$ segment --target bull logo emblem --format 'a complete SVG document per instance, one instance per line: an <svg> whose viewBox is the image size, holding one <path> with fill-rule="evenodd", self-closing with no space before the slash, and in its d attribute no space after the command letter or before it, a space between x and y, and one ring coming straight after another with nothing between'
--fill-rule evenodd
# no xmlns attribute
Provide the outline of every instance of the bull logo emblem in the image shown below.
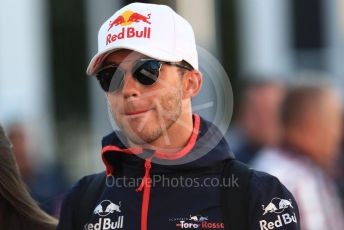
<svg viewBox="0 0 344 230"><path fill-rule="evenodd" d="M195 215L191 216L190 214L190 219L188 220L196 221L197 222L201 222L209 220L208 219L208 217L204 217L200 215Z"/></svg>
<svg viewBox="0 0 344 230"><path fill-rule="evenodd" d="M118 16L115 20L109 22L109 26L108 31L114 26L118 26L119 25L126 22L123 16L122 15Z"/></svg>
<svg viewBox="0 0 344 230"><path fill-rule="evenodd" d="M121 213L120 206L121 208L121 203L120 201L118 205L114 203L113 203L109 200L103 200L102 202L97 205L93 212L93 213L98 215L104 217L112 213L117 212Z"/></svg>
<svg viewBox="0 0 344 230"><path fill-rule="evenodd" d="M289 200L281 199L279 203L279 209L284 209L289 207L293 208L291 201L292 200Z"/></svg>
<svg viewBox="0 0 344 230"><path fill-rule="evenodd" d="M95 208L94 213L95 214L103 213L103 209L101 205L100 204Z"/></svg>
<svg viewBox="0 0 344 230"><path fill-rule="evenodd" d="M208 220L208 217L204 217L202 215L199 219L199 222L206 221Z"/></svg>
<svg viewBox="0 0 344 230"><path fill-rule="evenodd" d="M190 220L197 221L198 221L198 220L197 216L191 216L190 214Z"/></svg>
<svg viewBox="0 0 344 230"><path fill-rule="evenodd" d="M122 26L127 26L133 24L131 23L136 23L143 22L147 24L151 24L152 23L148 20L151 19L151 14L144 15L130 10L127 10L120 15L118 16L114 19L109 21L108 31L109 31L115 26L121 25Z"/></svg>
<svg viewBox="0 0 344 230"><path fill-rule="evenodd" d="M122 212L120 211L121 203L120 201L119 204L120 205L117 205L113 203L109 204L106 209L105 212L112 213L115 211L118 212Z"/></svg>
<svg viewBox="0 0 344 230"><path fill-rule="evenodd" d="M268 212L270 213L274 213L278 210L275 205L271 202L266 206L265 208L263 204L262 207L264 212L263 215L267 214Z"/></svg>
<svg viewBox="0 0 344 230"><path fill-rule="evenodd" d="M129 17L128 22L140 22L140 21L144 22L148 24L152 24L147 20L150 19L151 14L149 14L146 16L143 15L138 13L134 13Z"/></svg>
<svg viewBox="0 0 344 230"><path fill-rule="evenodd" d="M262 208L264 212L263 215L267 214L268 213L278 213L276 214L282 213L285 209L289 208L293 208L291 200L282 199L278 198L273 198L269 204L265 206L263 205L262 204Z"/></svg>

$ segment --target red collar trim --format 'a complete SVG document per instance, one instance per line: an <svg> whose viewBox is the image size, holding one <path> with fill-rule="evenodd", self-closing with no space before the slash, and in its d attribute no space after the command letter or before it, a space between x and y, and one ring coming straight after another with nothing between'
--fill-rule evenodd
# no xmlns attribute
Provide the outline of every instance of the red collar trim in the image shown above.
<svg viewBox="0 0 344 230"><path fill-rule="evenodd" d="M194 114L194 125L191 137L189 139L187 144L183 149L176 153L170 154L172 153L165 153L157 151L155 151L154 156L158 158L171 160L175 160L183 157L189 153L191 151L195 144L199 133L200 123L200 119L199 115Z"/></svg>
<svg viewBox="0 0 344 230"><path fill-rule="evenodd" d="M114 151L121 152L129 154L139 154L143 152L142 148L134 148L122 149L116 146L110 145L103 147L102 150L102 154L104 154L106 152L110 151Z"/></svg>
<svg viewBox="0 0 344 230"><path fill-rule="evenodd" d="M157 151L155 151L153 155L154 157L169 160L175 160L183 157L189 153L193 148L194 147L199 133L200 125L200 116L196 114L194 114L194 125L192 134L188 141L187 145L181 150L178 152L173 154L169 153L165 153ZM106 159L105 154L110 151L123 152L121 153L132 154L137 155L143 153L143 149L141 148L132 148L122 149L116 146L112 145L108 145L103 147L101 153L102 159L106 167L106 173L107 175L111 175L113 171L112 167Z"/></svg>

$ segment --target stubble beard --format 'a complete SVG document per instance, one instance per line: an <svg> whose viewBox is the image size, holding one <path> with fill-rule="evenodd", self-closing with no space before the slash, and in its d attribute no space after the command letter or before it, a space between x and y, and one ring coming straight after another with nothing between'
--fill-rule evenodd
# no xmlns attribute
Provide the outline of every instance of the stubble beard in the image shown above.
<svg viewBox="0 0 344 230"><path fill-rule="evenodd" d="M155 99L156 109L150 112L154 112L155 113L150 115L150 119L142 119L141 130L137 131L130 127L130 123L127 119L123 123L119 122L115 119L120 128L123 133L131 142L135 144L143 147L148 146L155 141L165 135L168 135L168 130L177 122L180 117L182 113L182 94L180 88L174 91L161 97L160 100ZM170 139L168 136L165 138Z"/></svg>

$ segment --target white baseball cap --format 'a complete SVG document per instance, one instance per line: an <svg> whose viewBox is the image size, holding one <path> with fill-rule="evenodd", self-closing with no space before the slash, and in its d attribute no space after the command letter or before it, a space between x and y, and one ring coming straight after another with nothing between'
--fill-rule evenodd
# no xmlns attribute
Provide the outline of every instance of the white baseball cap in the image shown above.
<svg viewBox="0 0 344 230"><path fill-rule="evenodd" d="M190 64L194 69L198 70L198 59L194 33L192 27L188 22L169 7L164 5L140 3L132 3L120 9L103 24L100 29L98 35L98 53L92 59L86 71L87 75L94 75L99 68L102 62L109 54L121 49L129 49L143 54L147 56L158 60L172 62L178 62L183 60Z"/></svg>

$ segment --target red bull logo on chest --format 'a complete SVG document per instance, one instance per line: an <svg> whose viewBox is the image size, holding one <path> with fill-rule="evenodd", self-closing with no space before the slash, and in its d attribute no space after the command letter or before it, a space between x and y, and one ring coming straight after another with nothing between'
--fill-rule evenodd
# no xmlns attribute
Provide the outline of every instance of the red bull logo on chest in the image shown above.
<svg viewBox="0 0 344 230"><path fill-rule="evenodd" d="M118 16L114 19L109 21L109 25L107 31L109 32L106 36L106 45L121 39L140 38L149 39L150 37L151 32L151 28L149 25L151 25L150 18L151 20L151 15L150 13L146 15L136 12L129 10L127 10L120 15ZM137 28L136 26L130 26L136 23L142 23L146 25L148 25L142 28L138 29ZM112 32L110 31L119 26L123 27L120 31L116 30L117 33L110 33Z"/></svg>
<svg viewBox="0 0 344 230"><path fill-rule="evenodd" d="M119 229L123 229L124 227L124 215L121 215L122 211L121 210L121 201L116 204L109 200L103 200L96 206L93 212L94 216L99 217L84 225L84 230L102 230Z"/></svg>

